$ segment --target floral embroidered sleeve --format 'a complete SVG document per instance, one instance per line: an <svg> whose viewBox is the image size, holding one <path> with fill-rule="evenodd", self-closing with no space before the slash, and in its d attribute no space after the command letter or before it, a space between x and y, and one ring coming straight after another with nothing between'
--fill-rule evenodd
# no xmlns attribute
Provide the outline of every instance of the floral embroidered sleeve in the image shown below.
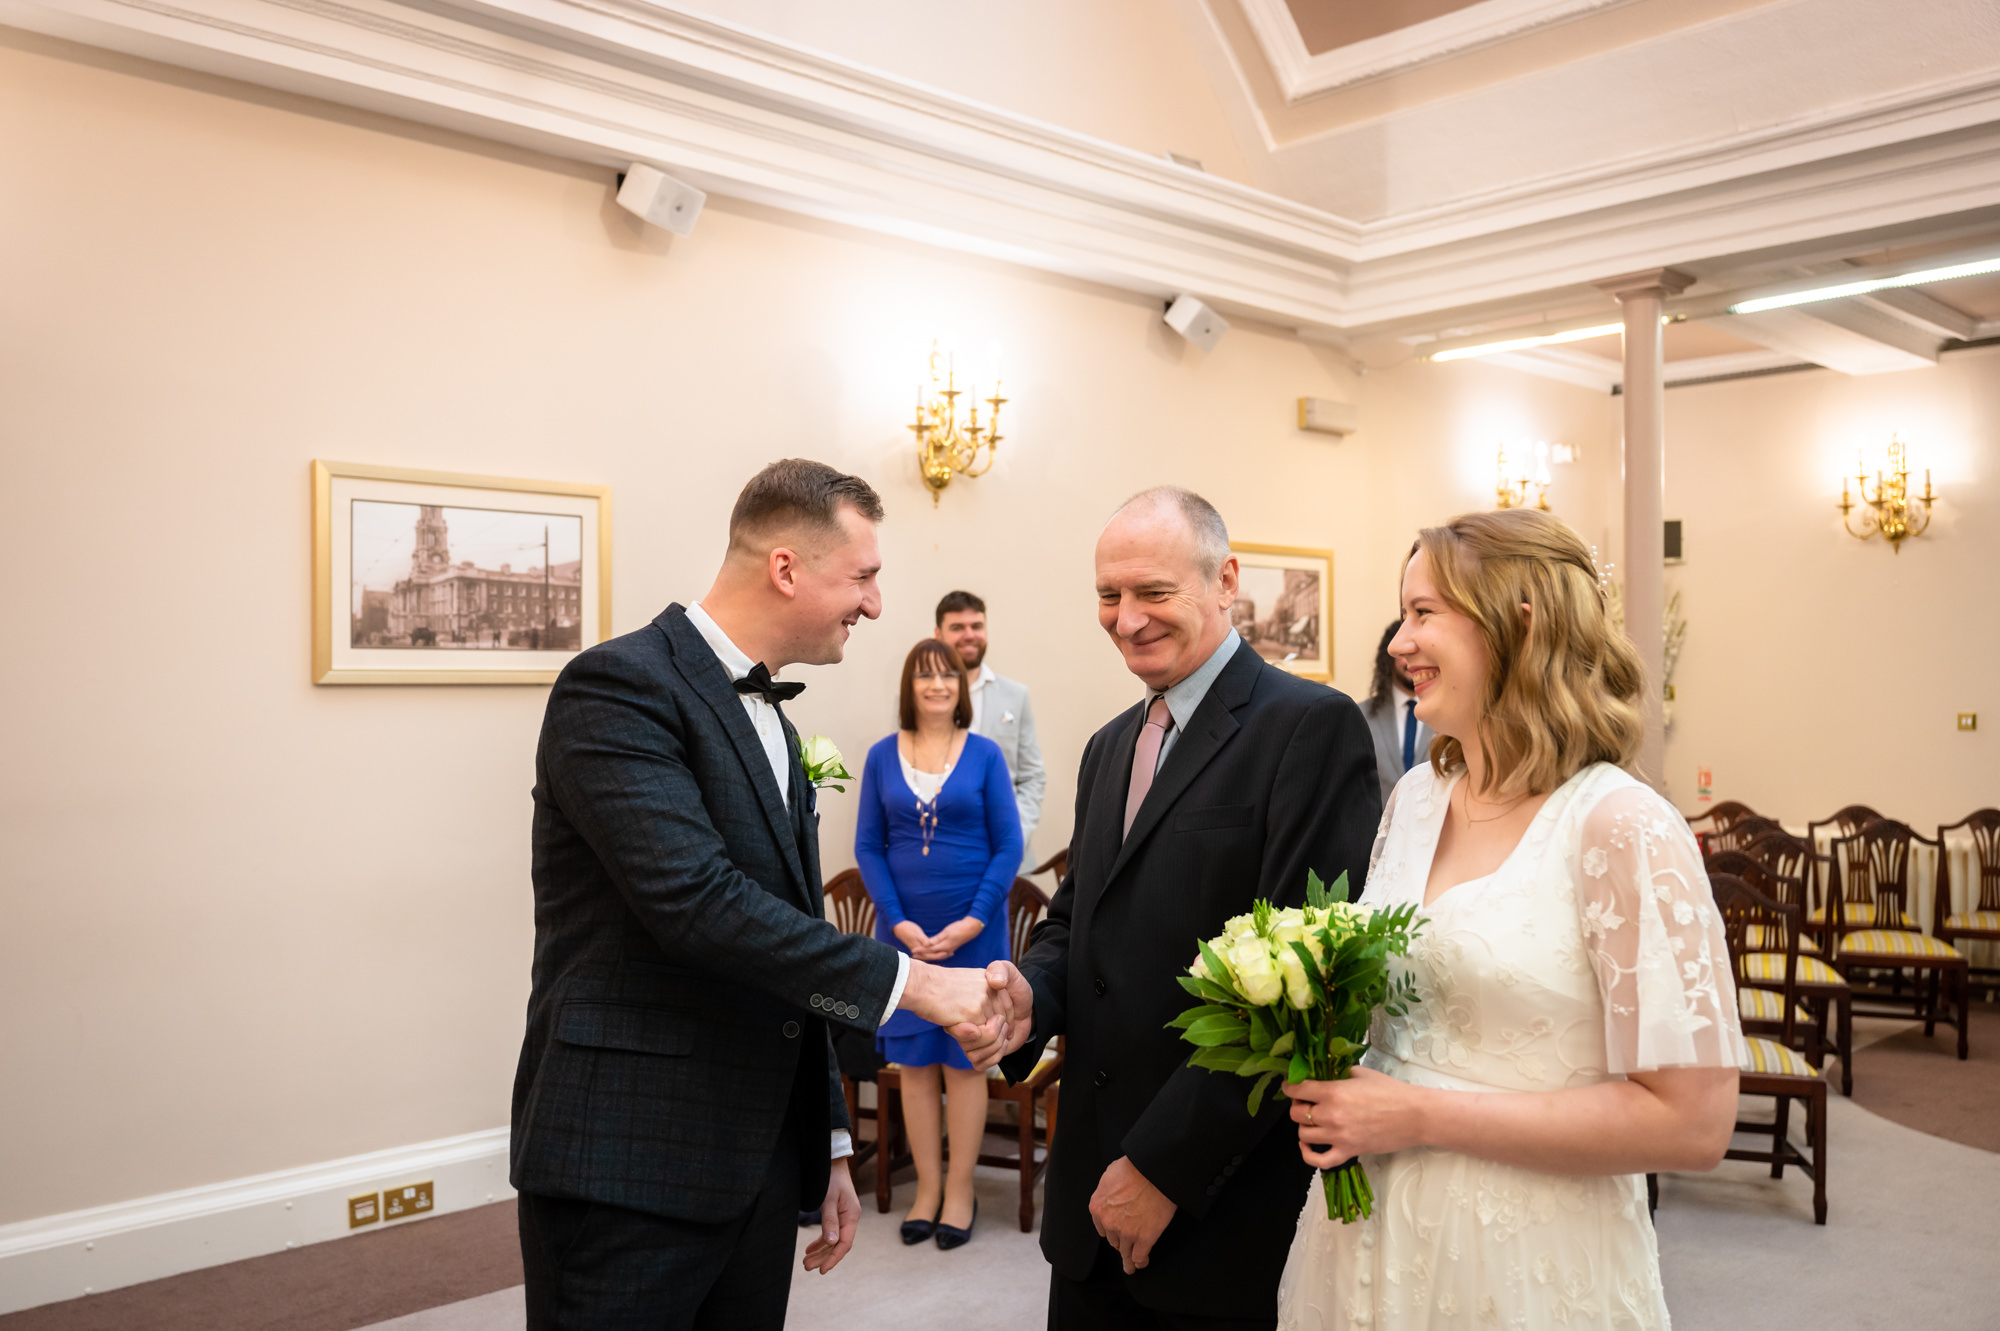
<svg viewBox="0 0 2000 1331"><path fill-rule="evenodd" d="M1626 785L1607 794L1585 818L1578 857L1577 898L1585 946L1595 968L1605 1008L1608 1071L1621 1074L1677 1067L1740 1067L1746 1056L1724 933L1693 836L1677 812L1652 790Z"/></svg>

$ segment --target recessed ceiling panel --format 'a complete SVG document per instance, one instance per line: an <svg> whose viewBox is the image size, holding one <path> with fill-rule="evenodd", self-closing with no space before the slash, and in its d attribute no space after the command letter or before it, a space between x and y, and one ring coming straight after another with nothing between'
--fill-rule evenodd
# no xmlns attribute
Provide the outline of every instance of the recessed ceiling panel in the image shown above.
<svg viewBox="0 0 2000 1331"><path fill-rule="evenodd" d="M1317 55L1472 7L1481 0L1285 0L1307 52Z"/></svg>

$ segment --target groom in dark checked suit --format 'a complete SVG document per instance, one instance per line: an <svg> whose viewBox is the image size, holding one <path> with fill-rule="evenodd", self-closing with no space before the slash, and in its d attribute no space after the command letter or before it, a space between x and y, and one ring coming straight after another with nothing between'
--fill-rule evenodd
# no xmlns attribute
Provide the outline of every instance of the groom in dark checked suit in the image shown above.
<svg viewBox="0 0 2000 1331"><path fill-rule="evenodd" d="M784 1324L799 1211L821 1208L824 1232L807 1248L806 1269L829 1272L849 1250L860 1211L845 1158L852 1145L828 1023L872 1033L899 1005L974 1038L1001 1040L1003 997L980 972L930 967L866 937L844 935L823 919L814 795L782 704L803 687L772 679L785 665L838 663L851 627L879 614L878 497L864 481L813 461L774 462L747 484L731 516L728 554L712 588L695 607L671 606L648 626L580 653L561 674L548 700L534 784L533 861L536 937L527 1027L514 1090L511 1177L518 1199L530 1328L775 1330Z"/></svg>
<svg viewBox="0 0 2000 1331"><path fill-rule="evenodd" d="M1048 1038L1066 1036L1062 1110L1047 1179L1042 1248L1052 1267L1049 1325L1062 1331L1273 1328L1276 1290L1309 1180L1282 1096L1272 1095L1254 1120L1246 1109L1248 1081L1185 1066L1191 1048L1166 1023L1192 1002L1177 983L1205 939L1258 898L1303 905L1308 869L1331 882L1344 870L1359 893L1381 810L1370 731L1347 696L1267 664L1229 628L1238 572L1221 516L1201 497L1167 486L1134 497L1104 528L1095 556L1100 621L1145 689L1144 699L1090 739L1082 760L1067 876L1008 982L1018 1049L1000 1064L1010 1078L1027 1074ZM997 1052L966 1045L977 1061Z"/></svg>

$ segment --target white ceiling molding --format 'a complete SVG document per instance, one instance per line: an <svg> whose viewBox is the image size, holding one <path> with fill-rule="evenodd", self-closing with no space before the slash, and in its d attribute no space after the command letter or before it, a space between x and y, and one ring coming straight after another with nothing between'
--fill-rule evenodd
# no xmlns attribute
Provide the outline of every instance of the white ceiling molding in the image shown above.
<svg viewBox="0 0 2000 1331"><path fill-rule="evenodd" d="M1852 302L1830 302L1805 313L1805 306L1732 316L1723 324L1731 333L1780 352L1851 375L1886 373L1935 365L1940 342L1877 312L1860 308Z"/></svg>
<svg viewBox="0 0 2000 1331"><path fill-rule="evenodd" d="M2000 72L1835 110L1776 129L1510 186L1492 195L1363 223L664 5L636 0L0 0L0 22L614 168L649 161L706 190L1158 296L1191 290L1226 314L1335 334L1366 331L1544 293L1602 299L1589 283L1607 274L1787 245L2000 206Z"/></svg>
<svg viewBox="0 0 2000 1331"><path fill-rule="evenodd" d="M1614 391L1622 382L1623 366L1618 360L1558 345L1495 355L1480 359L1535 375L1606 392ZM1663 381L1668 386L1802 366L1812 363L1804 358L1777 351L1768 350L1732 353L1666 362Z"/></svg>
<svg viewBox="0 0 2000 1331"><path fill-rule="evenodd" d="M1460 10L1316 55L1308 51L1285 0L1241 0L1242 8L1288 104L1295 104L1313 97L1401 73L1567 21L1626 4L1632 0L1484 0Z"/></svg>

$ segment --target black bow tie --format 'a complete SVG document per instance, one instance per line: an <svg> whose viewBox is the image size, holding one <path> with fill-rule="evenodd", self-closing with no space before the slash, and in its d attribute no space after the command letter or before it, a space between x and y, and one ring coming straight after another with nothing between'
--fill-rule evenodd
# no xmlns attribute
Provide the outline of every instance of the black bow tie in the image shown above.
<svg viewBox="0 0 2000 1331"><path fill-rule="evenodd" d="M781 683L773 680L765 665L760 662L753 666L748 675L733 682L734 691L742 695L758 695L774 707L799 695L806 688L803 683L789 682Z"/></svg>

